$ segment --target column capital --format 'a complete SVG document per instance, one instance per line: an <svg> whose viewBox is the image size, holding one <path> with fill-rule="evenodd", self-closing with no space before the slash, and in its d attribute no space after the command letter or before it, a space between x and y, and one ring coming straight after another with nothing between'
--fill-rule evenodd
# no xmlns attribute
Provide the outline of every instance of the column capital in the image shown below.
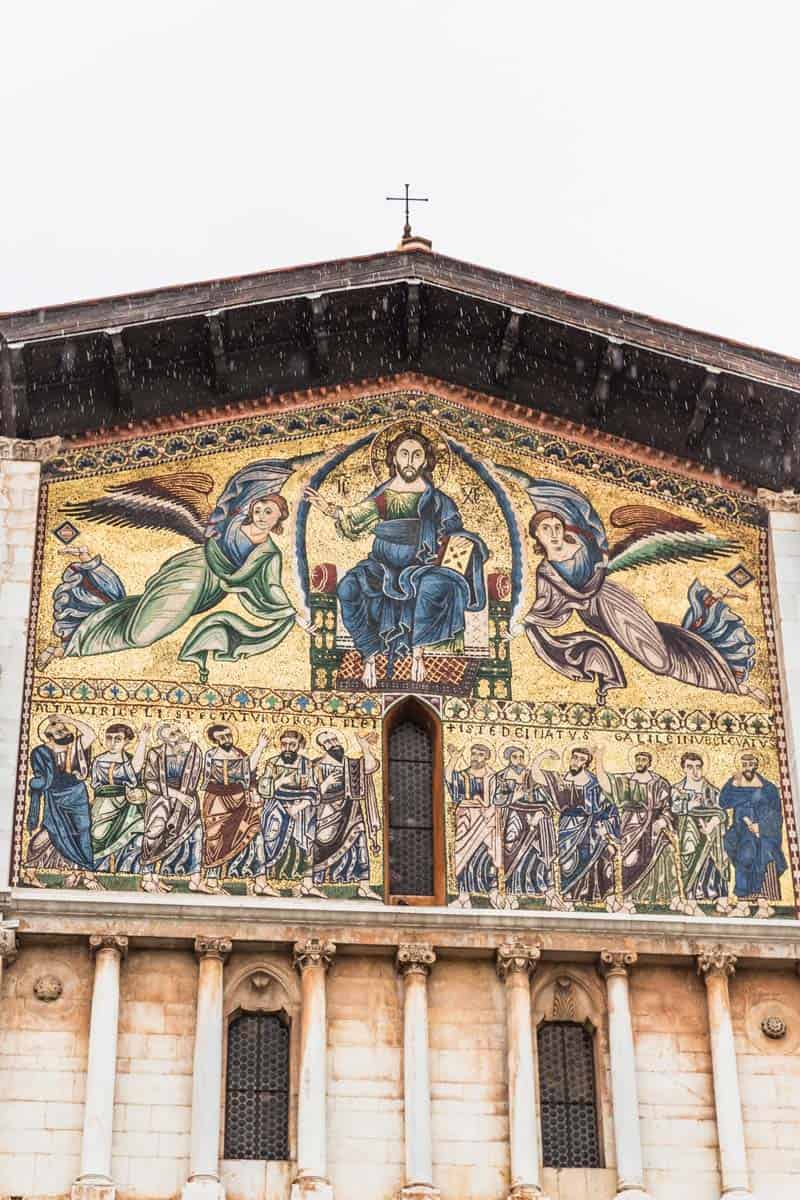
<svg viewBox="0 0 800 1200"><path fill-rule="evenodd" d="M529 976L535 971L540 958L541 952L538 946L520 941L515 941L501 944L496 950L496 967L499 977L503 980L516 973L524 973Z"/></svg>
<svg viewBox="0 0 800 1200"><path fill-rule="evenodd" d="M0 923L0 959L9 965L14 962L17 956L17 951L16 932L14 927L5 926Z"/></svg>
<svg viewBox="0 0 800 1200"><path fill-rule="evenodd" d="M195 937L194 950L198 959L208 958L219 959L224 963L232 949L232 942L230 938L200 935Z"/></svg>
<svg viewBox="0 0 800 1200"><path fill-rule="evenodd" d="M37 439L23 439L4 437L0 438L0 460L7 461L33 461L44 462L60 453L63 443L63 439L57 436Z"/></svg>
<svg viewBox="0 0 800 1200"><path fill-rule="evenodd" d="M128 936L112 934L92 934L89 939L90 952L93 958L99 950L112 949L116 951L121 958L126 958L128 947Z"/></svg>
<svg viewBox="0 0 800 1200"><path fill-rule="evenodd" d="M411 974L420 974L427 976L432 966L436 961L436 954L431 944L423 943L416 944L401 944L397 947L395 962L396 968L399 974L404 977Z"/></svg>
<svg viewBox="0 0 800 1200"><path fill-rule="evenodd" d="M787 512L800 514L800 491L789 489L778 492L760 487L757 491L757 500L759 504L771 511Z"/></svg>
<svg viewBox="0 0 800 1200"><path fill-rule="evenodd" d="M697 972L705 977L706 981L712 976L721 975L727 978L734 974L737 962L737 955L732 951L722 946L699 948L697 954Z"/></svg>
<svg viewBox="0 0 800 1200"><path fill-rule="evenodd" d="M598 970L603 977L619 975L627 976L631 967L635 965L638 959L638 954L631 950L621 950L603 949L600 953L598 964Z"/></svg>
<svg viewBox="0 0 800 1200"><path fill-rule="evenodd" d="M293 949L293 963L296 969L302 973L308 967L314 965L322 965L325 970L329 968L336 952L336 944L331 940L316 938L309 938L295 943Z"/></svg>

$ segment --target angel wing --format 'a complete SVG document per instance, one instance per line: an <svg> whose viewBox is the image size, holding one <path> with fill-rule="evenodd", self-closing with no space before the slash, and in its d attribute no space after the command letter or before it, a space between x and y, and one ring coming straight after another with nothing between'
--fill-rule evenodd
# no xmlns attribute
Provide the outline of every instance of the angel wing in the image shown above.
<svg viewBox="0 0 800 1200"><path fill-rule="evenodd" d="M741 543L731 538L718 536L707 531L697 522L656 507L635 504L618 507L611 513L610 523L613 528L626 531L610 549L607 574L646 565L718 559L741 548Z"/></svg>
<svg viewBox="0 0 800 1200"><path fill-rule="evenodd" d="M62 510L72 518L117 526L169 530L179 534L198 544L202 544L205 537L205 528L212 511L210 497L215 487L214 478L203 472L176 472L158 475L107 488L104 495L88 500L66 504Z"/></svg>

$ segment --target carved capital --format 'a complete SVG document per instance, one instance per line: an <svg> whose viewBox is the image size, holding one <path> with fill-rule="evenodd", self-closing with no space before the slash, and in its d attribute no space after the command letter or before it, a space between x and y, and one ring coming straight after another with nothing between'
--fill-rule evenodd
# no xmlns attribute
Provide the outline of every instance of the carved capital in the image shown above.
<svg viewBox="0 0 800 1200"><path fill-rule="evenodd" d="M795 513L800 514L800 492L789 489L779 492L759 487L757 491L757 500L759 504L771 511Z"/></svg>
<svg viewBox="0 0 800 1200"><path fill-rule="evenodd" d="M636 951L603 949L600 953L598 965L598 970L603 977L618 975L627 976L630 968L636 964L638 957Z"/></svg>
<svg viewBox="0 0 800 1200"><path fill-rule="evenodd" d="M538 964L541 952L538 946L520 941L516 941L512 943L504 943L499 946L496 953L496 967L499 977L503 980L516 973L524 973L529 976L533 974Z"/></svg>
<svg viewBox="0 0 800 1200"><path fill-rule="evenodd" d="M224 963L232 949L232 942L230 938L200 935L195 938L195 953L198 959L208 958L219 959Z"/></svg>
<svg viewBox="0 0 800 1200"><path fill-rule="evenodd" d="M17 954L16 932L14 928L0 925L0 957L6 964L10 964L15 961Z"/></svg>
<svg viewBox="0 0 800 1200"><path fill-rule="evenodd" d="M400 944L397 949L395 962L398 973L402 976L413 974L421 974L427 976L436 960L436 954L431 944L419 943L421 944Z"/></svg>
<svg viewBox="0 0 800 1200"><path fill-rule="evenodd" d="M93 934L89 939L90 953L94 956L101 950L111 949L116 951L122 959L126 956L128 948L128 937L114 934Z"/></svg>
<svg viewBox="0 0 800 1200"><path fill-rule="evenodd" d="M698 950L697 957L697 967L698 973L704 976L707 982L710 977L721 975L727 978L734 974L738 955L722 946L715 947L705 947Z"/></svg>
<svg viewBox="0 0 800 1200"><path fill-rule="evenodd" d="M316 938L311 938L296 942L293 949L293 961L295 968L302 972L311 965L322 965L325 970L329 968L336 952L336 946L334 942L329 940Z"/></svg>
<svg viewBox="0 0 800 1200"><path fill-rule="evenodd" d="M4 437L0 439L0 460L29 461L45 462L59 454L63 444L63 439L59 437L50 437L31 440Z"/></svg>

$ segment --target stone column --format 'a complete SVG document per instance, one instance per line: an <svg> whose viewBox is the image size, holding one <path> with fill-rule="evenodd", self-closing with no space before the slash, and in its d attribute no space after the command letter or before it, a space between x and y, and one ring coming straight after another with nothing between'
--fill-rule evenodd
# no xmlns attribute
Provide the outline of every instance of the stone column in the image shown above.
<svg viewBox="0 0 800 1200"><path fill-rule="evenodd" d="M121 959L127 954L128 937L108 934L90 936L90 950L95 960L90 1020L89 1045L80 1168L80 1173L72 1188L72 1200L114 1200L116 1189L111 1176L113 1115L116 1073Z"/></svg>
<svg viewBox="0 0 800 1200"><path fill-rule="evenodd" d="M294 964L301 976L301 1033L297 1131L297 1172L291 1193L291 1200L333 1200L333 1190L327 1178L326 1151L327 1057L326 974L337 948L333 942L316 938L310 938L294 944Z"/></svg>
<svg viewBox="0 0 800 1200"><path fill-rule="evenodd" d="M219 1176L219 1152L222 1099L223 1032L223 967L232 947L230 938L198 936L195 940L195 952L199 961L193 1069L192 1106L189 1178L182 1191L183 1200L224 1200L224 1189Z"/></svg>
<svg viewBox="0 0 800 1200"><path fill-rule="evenodd" d="M698 972L703 975L706 986L710 1046L719 1149L722 1200L747 1200L751 1197L733 1030L730 1008L728 977L734 973L737 956L719 946L700 950L697 957Z"/></svg>
<svg viewBox="0 0 800 1200"><path fill-rule="evenodd" d="M396 967L404 982L404 1115L405 1137L405 1184L400 1194L406 1200L432 1200L440 1195L433 1183L430 1080L427 996L427 976L437 957L430 944L400 944L396 954Z"/></svg>
<svg viewBox="0 0 800 1200"><path fill-rule="evenodd" d="M637 960L637 953L630 951L603 950L600 955L599 970L606 980L609 1035L610 1071L617 1170L617 1200L650 1200L644 1186L634 1041L630 1009L628 973Z"/></svg>
<svg viewBox="0 0 800 1200"><path fill-rule="evenodd" d="M541 1185L540 1124L538 1108L530 990L530 979L537 966L540 955L539 947L517 942L502 944L497 951L496 963L498 974L505 984L507 1025L507 1054L511 1184L508 1200L547 1200Z"/></svg>
<svg viewBox="0 0 800 1200"><path fill-rule="evenodd" d="M0 994L2 990L4 967L11 964L16 960L17 948L15 931L16 925L5 925L0 918ZM2 1027L2 1009L0 1005L0 1027Z"/></svg>

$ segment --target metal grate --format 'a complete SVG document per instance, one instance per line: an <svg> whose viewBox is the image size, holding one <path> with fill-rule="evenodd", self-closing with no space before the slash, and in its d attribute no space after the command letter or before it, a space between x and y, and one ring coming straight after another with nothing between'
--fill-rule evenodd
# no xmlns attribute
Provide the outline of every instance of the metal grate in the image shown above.
<svg viewBox="0 0 800 1200"><path fill-rule="evenodd" d="M601 1165L597 1118L594 1061L592 1035L583 1025L573 1022L547 1022L538 1029L538 1047L543 1162L546 1167L596 1167Z"/></svg>
<svg viewBox="0 0 800 1200"><path fill-rule="evenodd" d="M434 892L433 804L433 757L431 736L427 729L409 720L394 725L389 737L389 851L390 893L399 896L431 896Z"/></svg>
<svg viewBox="0 0 800 1200"><path fill-rule="evenodd" d="M224 1157L228 1159L285 1160L289 1158L288 1130L289 1122L289 1048L290 1032L288 1024L277 1014L241 1014L230 1023L228 1037Z"/></svg>

